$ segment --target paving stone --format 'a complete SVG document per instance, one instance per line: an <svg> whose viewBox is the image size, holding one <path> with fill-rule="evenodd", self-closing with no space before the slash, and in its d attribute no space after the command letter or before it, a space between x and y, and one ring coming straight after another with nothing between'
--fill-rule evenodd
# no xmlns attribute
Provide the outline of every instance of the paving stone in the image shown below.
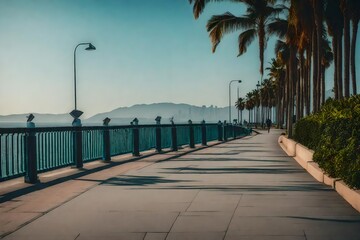
<svg viewBox="0 0 360 240"><path fill-rule="evenodd" d="M208 232L170 232L166 240L223 240L225 233L226 232L214 232L210 231Z"/></svg>

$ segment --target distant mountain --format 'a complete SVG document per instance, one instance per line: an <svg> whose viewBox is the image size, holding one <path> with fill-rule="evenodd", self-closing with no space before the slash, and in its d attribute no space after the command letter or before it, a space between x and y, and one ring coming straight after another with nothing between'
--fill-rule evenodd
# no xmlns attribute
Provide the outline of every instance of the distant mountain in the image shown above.
<svg viewBox="0 0 360 240"><path fill-rule="evenodd" d="M46 114L32 113L35 117L34 122L39 126L46 126L50 125L54 126L65 125L71 125L73 119L72 118L69 114ZM14 114L12 115L0 116L0 127L24 127L26 126L27 116L30 114Z"/></svg>
<svg viewBox="0 0 360 240"><path fill-rule="evenodd" d="M186 104L162 103L156 103L152 104L140 104L129 107L124 107L118 108L109 112L98 114L84 121L88 123L100 123L104 118L108 117L112 119L111 124L129 124L135 117L139 119L139 122L144 124L155 123L154 119L158 116L162 116L162 123L169 123L169 119L173 117L175 123L185 123L190 119L194 122L198 122L205 120L208 122L217 122L221 120L227 119L228 113L228 107L220 108L216 106L197 106ZM235 116L235 107L233 107L233 114L231 115Z"/></svg>
<svg viewBox="0 0 360 240"><path fill-rule="evenodd" d="M186 104L162 103L155 103L151 104L140 104L129 107L121 107L108 112L97 114L87 119L83 119L82 121L84 125L102 125L102 120L107 117L111 118L111 125L128 125L135 117L139 119L139 124L154 124L156 116L161 116L163 125L164 124L170 123L170 118L174 118L174 123L186 123L190 118L195 124L204 120L209 123L228 120L228 107L218 107L212 105L208 107L204 106L197 106ZM35 117L34 121L38 127L45 126L70 126L73 120L69 114L45 114L33 113ZM0 116L0 127L25 127L28 114L13 114L15 115ZM232 117L233 119L237 118L237 110L232 106ZM246 117L247 115L244 110L243 116Z"/></svg>

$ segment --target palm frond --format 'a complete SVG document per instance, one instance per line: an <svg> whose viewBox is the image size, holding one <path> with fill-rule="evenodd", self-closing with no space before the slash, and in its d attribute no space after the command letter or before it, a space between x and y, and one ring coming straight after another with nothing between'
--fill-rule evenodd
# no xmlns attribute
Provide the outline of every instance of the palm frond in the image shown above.
<svg viewBox="0 0 360 240"><path fill-rule="evenodd" d="M288 21L283 19L278 18L273 22L269 23L267 26L267 32L271 35L275 35L281 38L284 38L286 35L288 31Z"/></svg>
<svg viewBox="0 0 360 240"><path fill-rule="evenodd" d="M207 24L207 30L211 39L212 45L212 51L215 52L217 46L220 42L224 34L230 33L243 28L248 28L248 27L253 25L253 23L250 19L242 17L237 17L230 13L231 12L227 12L221 15L215 15L211 17Z"/></svg>
<svg viewBox="0 0 360 240"><path fill-rule="evenodd" d="M238 38L239 49L239 53L238 56L239 56L243 54L247 51L247 48L252 42L255 38L257 34L257 33L256 29L248 29L240 34Z"/></svg>

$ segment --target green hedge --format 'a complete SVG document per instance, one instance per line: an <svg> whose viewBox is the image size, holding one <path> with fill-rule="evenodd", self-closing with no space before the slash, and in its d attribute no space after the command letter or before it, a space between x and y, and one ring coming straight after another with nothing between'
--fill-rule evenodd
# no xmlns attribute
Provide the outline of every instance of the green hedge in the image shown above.
<svg viewBox="0 0 360 240"><path fill-rule="evenodd" d="M304 145L315 151L313 159L328 174L332 177L341 178L350 186L354 188L360 188L360 94L350 98L338 101L333 100L329 100L324 104L319 113L314 114L304 118L296 123L295 130L294 139Z"/></svg>

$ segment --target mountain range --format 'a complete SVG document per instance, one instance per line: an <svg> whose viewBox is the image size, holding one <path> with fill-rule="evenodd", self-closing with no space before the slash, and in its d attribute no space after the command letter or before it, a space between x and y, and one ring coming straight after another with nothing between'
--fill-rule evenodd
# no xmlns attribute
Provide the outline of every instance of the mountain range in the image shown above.
<svg viewBox="0 0 360 240"><path fill-rule="evenodd" d="M216 122L228 119L228 107L218 107L212 105L208 107L204 106L198 106L187 104L163 103L154 103L152 104L139 104L128 107L121 107L108 112L100 113L86 119L82 119L83 125L98 125L102 124L102 120L107 117L111 119L111 125L120 125L129 124L135 118L139 118L139 124L154 124L156 116L162 116L162 121L161 122L165 124L170 123L170 118L173 118L175 123L186 123L190 118L194 123L203 121L201 120L206 120L206 122ZM68 114L46 114L34 113L35 118L34 121L38 126L56 126L71 125L73 118ZM25 126L26 118L29 114L13 114L15 115L0 116L0 127L9 127L10 125L16 127ZM232 114L233 118L237 118L237 112L234 106L232 108Z"/></svg>

